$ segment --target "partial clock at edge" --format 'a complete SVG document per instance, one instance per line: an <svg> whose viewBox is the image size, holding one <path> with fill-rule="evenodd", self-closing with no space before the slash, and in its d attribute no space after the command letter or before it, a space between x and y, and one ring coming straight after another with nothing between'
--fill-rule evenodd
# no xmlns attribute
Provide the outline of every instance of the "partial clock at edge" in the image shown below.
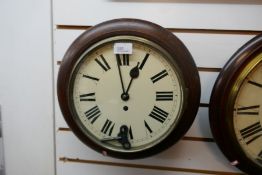
<svg viewBox="0 0 262 175"><path fill-rule="evenodd" d="M219 147L231 163L246 173L253 175L261 175L262 171L262 35L258 35L243 46L236 52L226 64L219 75L217 79L211 95L209 112L211 129L215 139Z"/></svg>
<svg viewBox="0 0 262 175"><path fill-rule="evenodd" d="M83 143L102 154L124 159L142 158L156 154L168 148L178 141L186 132L192 124L198 110L200 98L200 82L198 72L192 56L181 41L169 31L156 24L146 21L135 19L116 19L98 24L85 32L74 41L65 54L58 74L57 89L59 104L65 120L74 133Z"/></svg>

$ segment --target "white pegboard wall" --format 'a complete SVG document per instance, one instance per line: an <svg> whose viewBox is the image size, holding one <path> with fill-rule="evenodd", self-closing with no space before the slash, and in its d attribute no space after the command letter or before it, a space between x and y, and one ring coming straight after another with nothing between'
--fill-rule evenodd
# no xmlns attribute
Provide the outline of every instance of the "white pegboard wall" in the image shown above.
<svg viewBox="0 0 262 175"><path fill-rule="evenodd" d="M183 3L169 0L165 1L149 0L129 1L107 0L93 0L89 1L79 0L74 1L70 0L53 0L54 42L54 77L56 81L59 63L62 59L65 52L74 39L91 26L110 19L128 17L149 20L169 29L184 43L192 55L199 70L201 85L201 105L196 118L192 126L183 139L169 149L157 155L145 159L135 160L121 160L103 156L87 147L76 138L70 130L64 120L60 111L57 101L55 105L56 129L56 151L57 171L58 175L83 174L88 171L91 174L100 174L105 171L109 174L121 175L122 174L172 174L185 175L208 174L242 174L239 170L231 166L219 149L213 140L209 125L208 116L208 107L210 95L215 81L220 70L226 62L236 50L262 30L262 20L257 20L262 17L262 4L253 1L251 5L240 0L229 3L220 3L216 1L212 3L208 3L204 1Z"/></svg>

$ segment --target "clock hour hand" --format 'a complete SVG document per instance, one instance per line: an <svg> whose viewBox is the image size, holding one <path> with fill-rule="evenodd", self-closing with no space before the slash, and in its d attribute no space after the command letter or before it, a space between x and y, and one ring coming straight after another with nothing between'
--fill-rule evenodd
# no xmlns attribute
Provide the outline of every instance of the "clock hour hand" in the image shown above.
<svg viewBox="0 0 262 175"><path fill-rule="evenodd" d="M130 74L129 72L131 78L137 78L139 75L139 68L138 67L140 63L138 62L136 66L130 70Z"/></svg>
<svg viewBox="0 0 262 175"><path fill-rule="evenodd" d="M139 68L138 67L140 63L138 62L136 66L135 67L131 69L129 74L130 74L131 79L129 83L126 91L125 94L128 94L128 92L130 88L134 78L137 78L139 75Z"/></svg>
<svg viewBox="0 0 262 175"><path fill-rule="evenodd" d="M104 142L116 140L120 142L122 144L123 148L128 150L129 149L131 148L131 145L128 139L128 127L126 125L122 125L120 128L120 131L117 137L110 137L104 138L100 141Z"/></svg>

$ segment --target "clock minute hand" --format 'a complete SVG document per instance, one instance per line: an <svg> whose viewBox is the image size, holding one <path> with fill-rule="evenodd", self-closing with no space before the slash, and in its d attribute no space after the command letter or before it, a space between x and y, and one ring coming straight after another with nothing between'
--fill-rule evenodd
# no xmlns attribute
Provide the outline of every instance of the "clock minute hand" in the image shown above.
<svg viewBox="0 0 262 175"><path fill-rule="evenodd" d="M113 141L116 140L120 142L122 144L123 148L127 150L131 148L131 145L128 139L128 127L126 125L122 125L120 128L120 131L117 137L108 137L101 139L101 142Z"/></svg>
<svg viewBox="0 0 262 175"><path fill-rule="evenodd" d="M128 94L128 92L130 88L134 78L137 78L139 75L139 68L138 67L140 63L138 62L136 66L135 67L131 69L129 74L130 74L131 79L128 86L127 90L126 90L125 94Z"/></svg>
<svg viewBox="0 0 262 175"><path fill-rule="evenodd" d="M121 137L121 141L120 139L119 141L122 145L124 149L128 149L127 150L131 148L131 145L128 139L128 127L126 125L122 125L120 128L120 133L119 131L118 137Z"/></svg>
<svg viewBox="0 0 262 175"><path fill-rule="evenodd" d="M99 141L104 142L110 141L123 139L120 137L105 137Z"/></svg>
<svg viewBox="0 0 262 175"><path fill-rule="evenodd" d="M121 62L120 57L120 55L118 54L116 54L116 58L117 62L118 71L121 83L122 89L122 93L125 93L125 90L123 80L121 71L120 66L121 63L119 62Z"/></svg>

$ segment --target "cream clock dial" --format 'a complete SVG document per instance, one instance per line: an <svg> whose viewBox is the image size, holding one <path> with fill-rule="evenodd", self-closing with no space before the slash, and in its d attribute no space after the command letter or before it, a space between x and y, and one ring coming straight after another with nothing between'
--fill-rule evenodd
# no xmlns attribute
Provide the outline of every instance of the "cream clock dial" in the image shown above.
<svg viewBox="0 0 262 175"><path fill-rule="evenodd" d="M260 166L262 166L262 62L260 62L248 75L245 79L239 90L235 103L235 107L234 118L233 120L235 133L239 141L240 145L248 157ZM262 57L262 53L258 57Z"/></svg>
<svg viewBox="0 0 262 175"><path fill-rule="evenodd" d="M128 55L122 54L115 54L112 49L117 42L112 41L94 51L89 55L85 56L74 74L72 85L74 109L79 117L79 121L83 125L83 128L88 128L87 133L91 136L102 141L107 139L116 138L119 132L119 128L124 125L128 127L128 137L132 147L129 151L132 151L146 147L150 147L164 139L165 137L175 125L179 118L183 101L183 85L180 80L179 74L171 67L164 56L159 54L157 50L139 42L125 41L133 44L133 53ZM107 142L109 148L117 146L121 149L120 143L116 140ZM136 70L139 75L132 80L132 70ZM122 98L125 93L130 97L128 99ZM123 90L121 84L121 78L123 82ZM121 77L119 76L119 71L121 71ZM132 84L128 86L131 80ZM118 60L120 64L118 68Z"/></svg>

